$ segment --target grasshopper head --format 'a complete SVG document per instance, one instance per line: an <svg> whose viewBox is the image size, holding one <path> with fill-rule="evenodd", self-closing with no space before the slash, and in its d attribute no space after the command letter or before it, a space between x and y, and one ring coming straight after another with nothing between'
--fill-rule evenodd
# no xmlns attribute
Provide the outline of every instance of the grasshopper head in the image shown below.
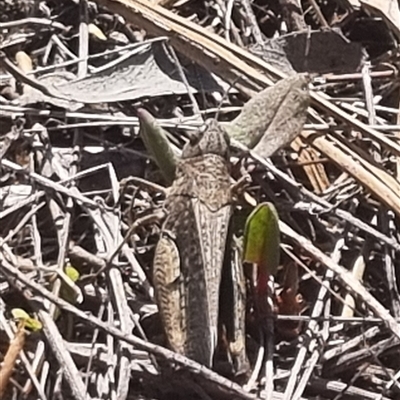
<svg viewBox="0 0 400 400"><path fill-rule="evenodd" d="M229 137L224 128L214 119L208 119L202 127L194 134L190 137L190 141L184 148L182 154L182 158L190 158L208 154L215 154L227 159L229 158Z"/></svg>

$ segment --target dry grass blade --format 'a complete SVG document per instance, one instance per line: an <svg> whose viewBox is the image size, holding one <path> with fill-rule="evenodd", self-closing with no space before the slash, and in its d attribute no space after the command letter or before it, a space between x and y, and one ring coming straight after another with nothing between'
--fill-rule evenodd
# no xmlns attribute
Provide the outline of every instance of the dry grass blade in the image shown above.
<svg viewBox="0 0 400 400"><path fill-rule="evenodd" d="M86 390L77 368L69 352L66 348L62 337L52 317L46 312L41 310L39 312L39 316L43 324L45 334L52 350L60 365L63 365L63 374L75 399L80 400L84 400L87 398L86 394Z"/></svg>
<svg viewBox="0 0 400 400"><path fill-rule="evenodd" d="M349 287L354 295L358 296L375 312L377 316L381 318L392 332L400 339L400 324L393 318L385 307L375 299L361 283L356 279L352 275L349 271L333 262L331 259L313 245L310 241L294 232L291 228L281 223L281 229L282 233L287 235L295 241L314 257L328 268L332 270L342 282L345 286Z"/></svg>
<svg viewBox="0 0 400 400"><path fill-rule="evenodd" d="M26 331L25 333L24 323L20 323L14 338L11 341L3 362L3 364L0 370L0 396L4 395L8 384L14 370L14 367L20 354L24 347L25 339Z"/></svg>
<svg viewBox="0 0 400 400"><path fill-rule="evenodd" d="M318 135L314 135L310 133L303 133L303 137L317 149L331 159L352 176L384 203L400 216L400 184L394 180L391 176L382 169L370 163L364 158L362 158L348 147L334 138L330 141L323 139Z"/></svg>

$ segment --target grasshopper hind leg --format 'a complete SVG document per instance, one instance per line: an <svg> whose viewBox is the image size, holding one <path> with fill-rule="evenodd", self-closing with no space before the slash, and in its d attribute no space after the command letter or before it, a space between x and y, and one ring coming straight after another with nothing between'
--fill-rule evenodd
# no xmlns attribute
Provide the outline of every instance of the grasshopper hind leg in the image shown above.
<svg viewBox="0 0 400 400"><path fill-rule="evenodd" d="M220 338L220 354L224 352L224 357L230 361L229 373L226 366L224 369L229 375L240 376L246 376L250 370L250 367L246 351L246 330L245 326L246 304L246 290L245 281L239 249L234 244L235 240L228 240L227 243L233 244L233 249L226 249L221 283L220 296L220 313L219 318Z"/></svg>

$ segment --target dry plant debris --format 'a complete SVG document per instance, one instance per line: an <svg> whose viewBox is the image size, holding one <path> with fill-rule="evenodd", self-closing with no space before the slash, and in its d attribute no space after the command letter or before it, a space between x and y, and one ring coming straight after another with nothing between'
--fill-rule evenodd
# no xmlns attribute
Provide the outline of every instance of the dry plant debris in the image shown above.
<svg viewBox="0 0 400 400"><path fill-rule="evenodd" d="M184 0L4 0L0 4L0 370L2 399L229 399L394 400L400 398L400 104L399 66L400 12L397 0L279 0L196 1ZM255 315L251 292L246 305L246 346L251 370L243 376L233 376L223 370L213 371L167 349L155 299L152 278L154 250L160 234L161 210L169 186L140 137L137 109L147 110L167 132L168 139L178 155L189 135L207 118L216 118L228 127L239 120L239 140L231 157L231 176L237 180L247 177L249 183L234 205L233 223L236 237L243 235L245 217L260 203L273 202L280 216L281 258L273 289L276 293L275 330ZM294 138L305 121L301 134L289 145L271 155L253 143L242 131L253 126L251 117L238 116L245 103L258 92L295 73L310 73L310 104L306 117L284 118L294 101L283 98L288 108L277 107L280 96L267 100L259 117L274 121L264 130L282 146L278 134ZM43 328L33 331L13 318L13 310L22 309ZM232 253L237 254L241 245L232 240ZM243 269L239 255L234 264Z"/></svg>

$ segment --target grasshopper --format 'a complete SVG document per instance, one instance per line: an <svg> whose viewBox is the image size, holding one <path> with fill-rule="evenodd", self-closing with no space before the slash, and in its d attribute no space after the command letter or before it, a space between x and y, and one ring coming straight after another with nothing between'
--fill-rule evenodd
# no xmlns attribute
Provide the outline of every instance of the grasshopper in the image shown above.
<svg viewBox="0 0 400 400"><path fill-rule="evenodd" d="M239 252L234 252L236 259L232 262L225 262L221 285L221 271L227 238L228 224L232 209L229 176L229 141L226 134L260 153L263 157L268 157L281 147L291 141L300 133L305 120L310 97L308 90L309 77L305 74L297 74L281 81L273 87L264 90L248 101L239 116L229 123L219 124L215 121L208 121L203 130L198 133L185 148L181 160L177 165L165 133L157 124L152 116L144 110L138 111L142 136L146 146L160 168L167 182L171 182L171 171L176 171L172 187L167 197L165 207L168 215L156 250L154 262L154 285L161 316L170 348L210 367L217 339L218 312L220 308L219 324L224 326L230 355L236 373L247 373L248 363L245 348L245 322L246 292Z"/></svg>
<svg viewBox="0 0 400 400"><path fill-rule="evenodd" d="M165 201L166 219L162 228L161 236L155 251L153 277L156 295L165 332L170 346L173 350L211 368L218 337L219 294L229 222L232 209L232 200L229 167L229 138L224 129L214 120L207 120L203 128L198 131L183 149L182 156L176 167L175 178Z"/></svg>

